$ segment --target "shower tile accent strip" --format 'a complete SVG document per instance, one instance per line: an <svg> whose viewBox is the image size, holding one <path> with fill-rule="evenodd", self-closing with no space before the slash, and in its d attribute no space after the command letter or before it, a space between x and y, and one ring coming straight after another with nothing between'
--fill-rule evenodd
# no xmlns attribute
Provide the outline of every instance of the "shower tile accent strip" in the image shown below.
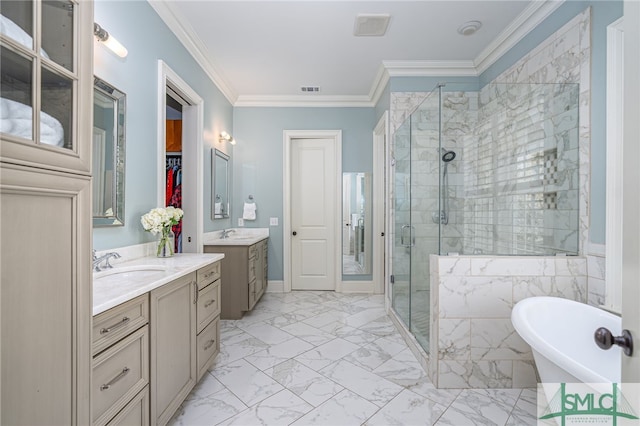
<svg viewBox="0 0 640 426"><path fill-rule="evenodd" d="M520 388L535 387L537 375L530 347L524 342L513 328L510 318L513 306L522 299L537 296L552 296L565 298L585 303L588 299L587 270L587 258L558 256L552 257L506 257L444 256L430 255L431 270L432 330L430 348L430 376L437 388Z"/></svg>

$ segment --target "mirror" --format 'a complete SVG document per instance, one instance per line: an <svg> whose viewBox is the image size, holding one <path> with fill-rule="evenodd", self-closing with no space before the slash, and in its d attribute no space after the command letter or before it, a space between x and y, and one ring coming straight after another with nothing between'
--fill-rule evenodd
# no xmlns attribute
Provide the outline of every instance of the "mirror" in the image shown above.
<svg viewBox="0 0 640 426"><path fill-rule="evenodd" d="M94 227L111 226L124 226L125 139L125 113L126 95L100 78L94 76L94 91L93 114L94 118L93 137L93 154L92 158L93 174L93 195L92 206Z"/></svg>
<svg viewBox="0 0 640 426"><path fill-rule="evenodd" d="M229 203L229 156L214 148L212 151L212 194L212 219L219 219L228 218L230 214Z"/></svg>
<svg viewBox="0 0 640 426"><path fill-rule="evenodd" d="M343 211L342 216L343 227L342 238L343 246L342 250L343 256L343 275L360 275L372 273L372 244L371 197L372 177L371 173L362 173L352 172L343 174Z"/></svg>

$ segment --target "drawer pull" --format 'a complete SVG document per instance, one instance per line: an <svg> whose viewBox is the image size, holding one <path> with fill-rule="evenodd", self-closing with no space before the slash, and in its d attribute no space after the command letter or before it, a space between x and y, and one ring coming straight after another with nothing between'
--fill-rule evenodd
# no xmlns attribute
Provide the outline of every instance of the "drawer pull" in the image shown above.
<svg viewBox="0 0 640 426"><path fill-rule="evenodd" d="M100 390L102 391L107 390L118 381L128 374L130 370L128 367L124 367L124 368L121 373L120 373L110 381L108 383L100 385Z"/></svg>
<svg viewBox="0 0 640 426"><path fill-rule="evenodd" d="M216 273L216 270L214 270L204 275L205 280L206 279L210 277Z"/></svg>
<svg viewBox="0 0 640 426"><path fill-rule="evenodd" d="M194 286L195 290L195 294L193 303L196 305L199 299L199 292L197 282L193 281L192 283Z"/></svg>
<svg viewBox="0 0 640 426"><path fill-rule="evenodd" d="M120 322L107 328L103 328L100 330L100 334L107 334L114 330L119 328L127 324L130 320L130 319L131 318L124 316Z"/></svg>
<svg viewBox="0 0 640 426"><path fill-rule="evenodd" d="M207 350L212 347L215 343L215 340L211 339L213 340L206 341L208 342L205 344L203 349L206 351Z"/></svg>
<svg viewBox="0 0 640 426"><path fill-rule="evenodd" d="M211 300L207 301L204 305L204 308L208 308L210 306L214 303L215 303L215 300Z"/></svg>

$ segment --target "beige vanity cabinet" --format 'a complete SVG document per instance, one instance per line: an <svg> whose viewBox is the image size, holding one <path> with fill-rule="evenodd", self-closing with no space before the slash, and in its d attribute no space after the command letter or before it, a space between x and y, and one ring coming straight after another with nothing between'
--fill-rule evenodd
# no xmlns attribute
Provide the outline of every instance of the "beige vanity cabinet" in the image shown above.
<svg viewBox="0 0 640 426"><path fill-rule="evenodd" d="M90 160L92 116L93 1L2 1L3 27L9 19L24 33L0 34L0 77L3 130L0 134L0 300L0 425L91 425L90 397L92 365L91 342L92 303L91 282L91 179ZM48 137L53 134L59 136L54 143Z"/></svg>
<svg viewBox="0 0 640 426"><path fill-rule="evenodd" d="M93 341L92 420L94 426L121 424L136 425L149 425L149 304L148 293L136 298L95 316L93 322Z"/></svg>
<svg viewBox="0 0 640 426"><path fill-rule="evenodd" d="M197 380L199 381L206 372L211 366L220 350L219 331L220 323L219 325L221 304L221 263L217 262L197 271L197 282L198 286L197 301Z"/></svg>
<svg viewBox="0 0 640 426"><path fill-rule="evenodd" d="M204 253L222 253L226 256L222 259L221 292L222 301L220 319L241 319L244 312L252 310L266 290L267 284L267 238L251 245L204 245Z"/></svg>
<svg viewBox="0 0 640 426"><path fill-rule="evenodd" d="M151 421L153 425L165 425L197 382L196 343L197 311L197 289L196 272L192 272L150 292L151 334Z"/></svg>

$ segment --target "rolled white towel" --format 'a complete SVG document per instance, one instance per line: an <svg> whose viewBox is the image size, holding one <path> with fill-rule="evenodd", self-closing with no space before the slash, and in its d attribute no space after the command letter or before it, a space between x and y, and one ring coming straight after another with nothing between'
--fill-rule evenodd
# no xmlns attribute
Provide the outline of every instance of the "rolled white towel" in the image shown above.
<svg viewBox="0 0 640 426"><path fill-rule="evenodd" d="M255 220L256 218L256 212L257 208L255 203L249 203L245 202L244 204L243 213L243 219L246 220Z"/></svg>
<svg viewBox="0 0 640 426"><path fill-rule="evenodd" d="M8 18L0 14L0 33L1 33L13 39L17 42L30 49L33 49L33 44L32 37L28 34L18 25ZM43 57L49 59L48 54L41 48L41 53Z"/></svg>
<svg viewBox="0 0 640 426"><path fill-rule="evenodd" d="M32 107L15 101L4 98L0 98L0 132L9 134L27 139L32 139ZM45 112L40 112L40 142L46 144L58 146L63 146L64 140L64 131L60 122Z"/></svg>

